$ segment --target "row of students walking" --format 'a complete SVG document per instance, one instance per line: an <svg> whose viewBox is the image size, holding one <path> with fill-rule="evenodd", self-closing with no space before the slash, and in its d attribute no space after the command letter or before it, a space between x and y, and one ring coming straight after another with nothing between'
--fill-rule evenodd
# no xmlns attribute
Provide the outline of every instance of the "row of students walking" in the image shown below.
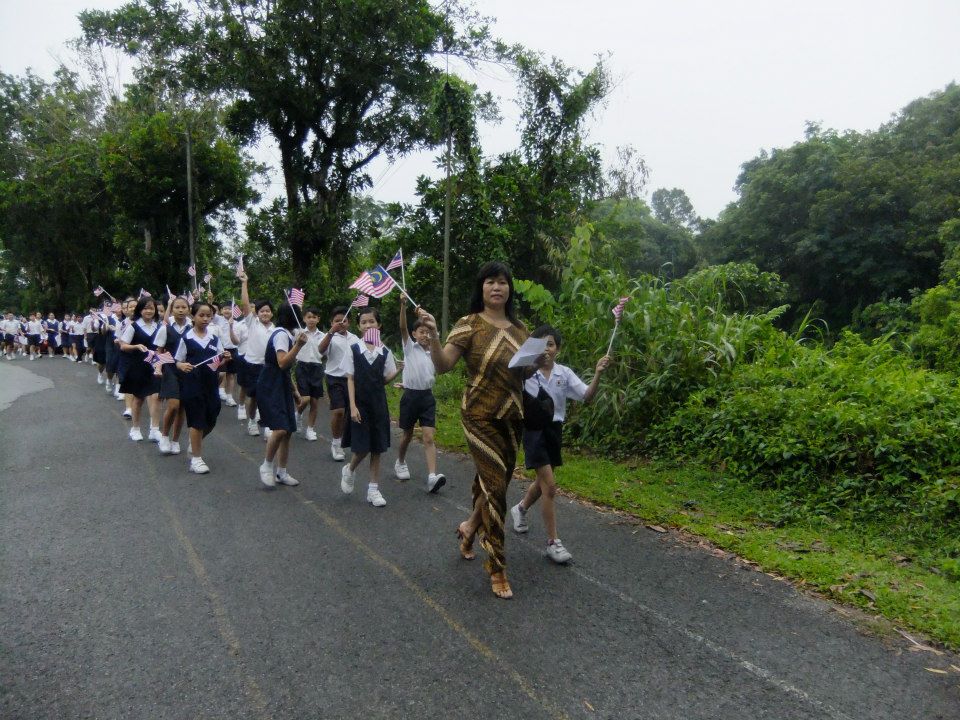
<svg viewBox="0 0 960 720"><path fill-rule="evenodd" d="M494 594L504 599L513 596L505 574L502 530L508 517L515 533L529 532L529 512L539 501L547 538L545 556L557 563L568 563L572 556L557 536L555 470L562 465L562 438L568 400L591 402L610 360L605 356L598 361L589 385L556 359L563 345L559 331L544 325L531 334L546 340L546 350L533 368L519 371L507 368L509 358L529 334L512 314L512 277L498 264L481 270L469 315L460 320L441 347L434 317L418 308L416 321L408 327L406 298L400 298L400 325L404 362L399 362L381 340L382 321L378 308L362 307L355 314L359 335L351 332L351 308L335 307L328 316L329 329L321 331L322 313L316 308L301 309L285 300L277 308L268 300L250 301L247 275L241 274L241 304L217 308L210 299L188 305L184 297L173 297L166 306L149 297L116 303L108 318L100 315L93 355L100 383L125 405L124 416L130 418L129 440L143 442L141 421L145 405L149 419L148 440L156 442L161 455L180 456L183 427L189 432L189 472L203 475L212 471L203 458L203 441L216 428L223 404L235 408L246 433L266 440L258 481L266 488L300 485L289 469L292 437L300 430L307 444L317 441L318 404L325 396L330 407L330 456L341 463L340 490L352 495L363 464L367 462L366 502L384 508L381 457L392 445L386 387L403 372L398 424L402 434L392 474L401 481L411 478L406 461L416 426L420 425L428 473L423 488L435 494L447 481L437 468L435 379L438 372L447 372L463 356L469 376L463 403L463 426L477 469L474 490L474 512L457 528L462 558L472 560L475 535L487 553ZM521 501L508 509L503 500L516 461L517 439L522 437L526 467L537 474ZM515 377L530 398L546 393L551 399L550 418L538 427L524 426Z"/></svg>

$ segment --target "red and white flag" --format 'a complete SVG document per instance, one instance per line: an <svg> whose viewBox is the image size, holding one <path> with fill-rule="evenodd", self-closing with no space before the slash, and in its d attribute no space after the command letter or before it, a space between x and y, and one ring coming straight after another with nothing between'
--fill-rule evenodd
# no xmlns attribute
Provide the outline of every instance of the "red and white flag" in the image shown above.
<svg viewBox="0 0 960 720"><path fill-rule="evenodd" d="M231 312L232 316L234 320L239 320L242 316L242 309L233 302L232 301Z"/></svg>
<svg viewBox="0 0 960 720"><path fill-rule="evenodd" d="M386 270L382 266L378 265L373 269L368 271L364 271L350 287L378 299L383 297L389 293L396 285L396 283Z"/></svg>
<svg viewBox="0 0 960 720"><path fill-rule="evenodd" d="M292 306L297 306L302 308L305 298L305 294L302 289L292 288L289 293L288 298L289 304Z"/></svg>
<svg viewBox="0 0 960 720"><path fill-rule="evenodd" d="M206 290L204 286L202 285L198 285L197 289L198 291L198 295L202 297L203 294Z"/></svg>
<svg viewBox="0 0 960 720"><path fill-rule="evenodd" d="M382 345L379 328L373 327L375 328L370 328L365 331L362 338L364 342L375 347L380 347Z"/></svg>
<svg viewBox="0 0 960 720"><path fill-rule="evenodd" d="M209 271L204 275L203 279L204 283L205 283L209 285L212 278L212 276L210 272Z"/></svg>
<svg viewBox="0 0 960 720"><path fill-rule="evenodd" d="M93 293L96 297L100 297L105 291L103 287L102 286L98 286L93 290Z"/></svg>
<svg viewBox="0 0 960 720"><path fill-rule="evenodd" d="M351 304L352 307L360 308L368 306L370 299L366 294L360 293Z"/></svg>
<svg viewBox="0 0 960 720"><path fill-rule="evenodd" d="M235 268L235 273L238 278L244 273L243 257L242 253L238 258Z"/></svg>
<svg viewBox="0 0 960 720"><path fill-rule="evenodd" d="M195 301L194 297L190 291L188 289L186 296L186 298L188 305L192 307Z"/></svg>
<svg viewBox="0 0 960 720"><path fill-rule="evenodd" d="M168 352L156 352L152 350L148 350L143 361L155 367L163 365L174 363L175 361L172 355Z"/></svg>
<svg viewBox="0 0 960 720"><path fill-rule="evenodd" d="M224 361L224 358L222 354L218 354L208 363L210 367L213 371L217 371Z"/></svg>
<svg viewBox="0 0 960 720"><path fill-rule="evenodd" d="M404 264L403 261L402 248L397 251L397 252L393 258L386 267L386 270L389 271L398 268L402 268Z"/></svg>
<svg viewBox="0 0 960 720"><path fill-rule="evenodd" d="M192 277L196 277L196 270L194 265L192 265L187 268L187 272L188 276Z"/></svg>
<svg viewBox="0 0 960 720"><path fill-rule="evenodd" d="M613 314L616 322L620 322L623 312L625 305L630 298L628 297L621 297L618 304L611 310Z"/></svg>
<svg viewBox="0 0 960 720"><path fill-rule="evenodd" d="M141 288L138 298L139 299L145 297L152 297L151 293L146 290L147 289Z"/></svg>

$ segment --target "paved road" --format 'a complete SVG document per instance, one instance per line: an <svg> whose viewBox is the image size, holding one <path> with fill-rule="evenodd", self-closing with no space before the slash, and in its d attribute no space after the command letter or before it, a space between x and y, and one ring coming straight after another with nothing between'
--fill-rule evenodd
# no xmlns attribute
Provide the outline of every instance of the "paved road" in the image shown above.
<svg viewBox="0 0 960 720"><path fill-rule="evenodd" d="M152 444L127 441L119 404L100 391L90 367L49 359L0 364L0 385L13 404L0 414L0 716L6 719L93 718L446 718L482 715L518 718L894 718L960 718L958 677L931 674L923 668L942 661L860 633L828 604L805 596L783 583L593 508L562 501L561 535L578 560L569 567L552 566L541 554L542 525L534 518L529 538L508 537L508 563L516 598L508 603L494 598L479 563L459 560L453 532L469 501L470 464L454 455L441 457L450 482L438 497L425 494L418 483L383 483L388 506L379 510L339 493L339 470L322 443L293 442L291 472L304 481L300 489L260 490L256 472L264 443L246 436L226 409L203 454L214 473L200 478L186 473L186 458L161 458ZM415 477L424 471L418 446L410 458Z"/></svg>

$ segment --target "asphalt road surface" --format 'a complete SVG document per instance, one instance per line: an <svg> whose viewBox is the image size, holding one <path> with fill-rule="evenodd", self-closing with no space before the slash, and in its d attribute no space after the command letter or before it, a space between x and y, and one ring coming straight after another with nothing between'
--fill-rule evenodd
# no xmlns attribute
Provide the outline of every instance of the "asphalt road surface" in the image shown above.
<svg viewBox="0 0 960 720"><path fill-rule="evenodd" d="M627 519L564 499L559 506L560 533L576 562L557 567L542 556L543 527L535 510L527 538L507 532L508 573L517 597L509 602L494 598L480 560L460 560L453 530L465 514L472 472L468 459L444 453L440 461L449 483L437 496L423 492L423 452L415 443L409 461L415 480L399 484L389 471L381 486L389 505L379 510L363 502L368 466L361 466L353 496L339 493L339 465L329 457L324 414L319 442L292 441L290 469L303 485L264 492L257 479L264 441L244 435L232 409L225 409L203 452L212 474L188 475L186 455L161 458L154 444L128 441L121 406L94 383L94 368L57 359L0 363L0 432L0 715L4 720L68 718L601 718L950 719L960 718L959 675L937 675L924 669L943 660L909 650L907 640L867 636L833 606L758 572ZM509 497L515 503L523 487L515 482Z"/></svg>

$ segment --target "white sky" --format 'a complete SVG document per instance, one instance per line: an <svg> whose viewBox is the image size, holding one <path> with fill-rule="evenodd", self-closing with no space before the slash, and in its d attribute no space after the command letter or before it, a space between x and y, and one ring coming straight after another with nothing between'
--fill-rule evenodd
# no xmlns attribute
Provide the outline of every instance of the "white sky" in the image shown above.
<svg viewBox="0 0 960 720"><path fill-rule="evenodd" d="M735 197L732 188L741 164L765 148L788 146L802 138L806 120L821 121L827 128L864 130L876 128L909 101L940 89L960 76L960 0L809 0L803 3L750 0L683 0L652 2L598 0L477 0L477 8L496 19L495 34L579 67L589 68L598 53L610 53L609 66L619 81L606 106L599 111L590 126L590 139L602 145L605 158L612 161L617 145L633 144L653 170L648 188L683 187L702 216L713 217ZM51 77L58 56L69 57L62 43L80 33L75 15L84 8L111 8L124 4L118 0L0 0L0 71L19 75L29 67L44 77ZM490 66L468 79L500 96L503 121L499 126L482 128L481 143L490 156L517 146L517 113L510 77L504 70ZM412 202L416 175L436 173L432 155L408 157L392 167L382 163L373 167L374 198ZM277 158L274 149L262 147L257 159ZM275 176L269 190L278 195L282 187Z"/></svg>

